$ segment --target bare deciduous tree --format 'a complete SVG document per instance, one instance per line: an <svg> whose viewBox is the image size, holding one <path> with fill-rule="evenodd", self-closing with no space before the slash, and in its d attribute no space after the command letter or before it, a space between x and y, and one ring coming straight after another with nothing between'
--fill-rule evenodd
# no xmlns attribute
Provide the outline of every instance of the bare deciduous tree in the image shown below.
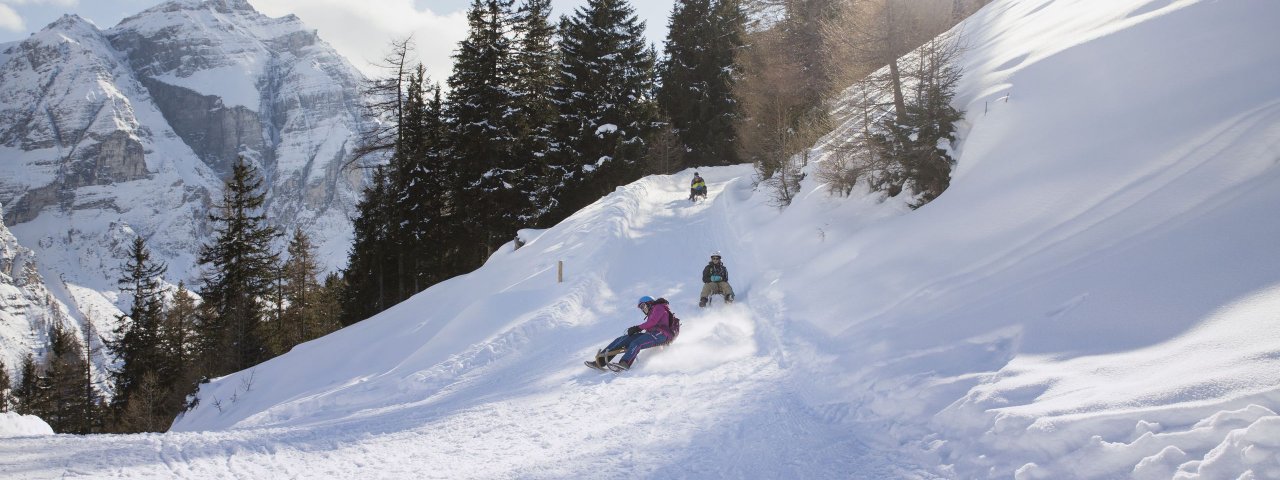
<svg viewBox="0 0 1280 480"><path fill-rule="evenodd" d="M404 113L403 105L407 88L413 65L408 62L412 50L412 36L390 41L390 50L382 60L374 65L388 73L385 77L365 80L361 87L361 93L365 99L362 115L366 127L360 134L359 144L353 151L351 162L356 162L368 156L390 154L395 150Z"/></svg>

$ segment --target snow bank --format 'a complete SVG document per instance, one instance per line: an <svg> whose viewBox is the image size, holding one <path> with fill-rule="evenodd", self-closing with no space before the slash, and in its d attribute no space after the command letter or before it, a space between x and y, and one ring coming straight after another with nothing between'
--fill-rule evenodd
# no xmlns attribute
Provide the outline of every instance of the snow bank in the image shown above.
<svg viewBox="0 0 1280 480"><path fill-rule="evenodd" d="M2 412L0 415L0 438L27 436L50 435L54 433L49 425L37 416L31 415L22 415L11 412Z"/></svg>
<svg viewBox="0 0 1280 480"><path fill-rule="evenodd" d="M971 46L964 59L966 75L955 100L967 107L952 186L938 200L908 215L844 227L841 217L829 216L821 237L841 244L781 272L778 292L793 318L833 338L796 340L836 353L831 365L815 365L814 402L846 414L851 431L883 434L887 445L914 444L923 464L937 464L945 475L963 478L1165 478L1198 474L1211 478L1274 478L1271 446L1242 446L1240 428L1265 431L1280 403L1280 302L1280 275L1272 241L1280 232L1271 210L1280 202L1280 53L1271 48L1280 38L1269 19L1280 17L1280 5L1273 2L1091 2L1061 0L1044 2L995 2L961 27ZM792 210L826 210L829 200L805 195L778 219L761 222L761 229L789 229L815 222ZM1237 460L1245 448L1253 464Z"/></svg>

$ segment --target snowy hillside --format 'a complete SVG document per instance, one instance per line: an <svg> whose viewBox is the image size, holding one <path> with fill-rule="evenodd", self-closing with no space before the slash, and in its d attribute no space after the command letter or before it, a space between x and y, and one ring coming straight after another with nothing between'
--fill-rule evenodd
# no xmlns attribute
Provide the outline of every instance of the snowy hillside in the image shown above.
<svg viewBox="0 0 1280 480"><path fill-rule="evenodd" d="M71 475L142 477L610 478L1280 478L1280 258L1275 247L1280 231L1280 62L1279 3L1268 0L995 1L961 26L971 46L956 103L968 111L960 130L958 167L949 190L919 211L869 193L834 199L810 176L799 199L782 212L768 205L769 193L753 191L750 166L702 169L711 191L705 204L686 201L690 173L649 177L622 188L547 231L522 231L525 247L505 246L479 270L430 289L372 319L298 347L282 357L202 386L199 405L164 435L15 437L0 443L0 475L43 478ZM641 318L633 304L640 295L666 296L686 326L675 345L642 354L635 369L620 375L596 373L580 363ZM723 252L739 302L697 309L700 269L713 249ZM555 281L559 261L564 261L565 282Z"/></svg>

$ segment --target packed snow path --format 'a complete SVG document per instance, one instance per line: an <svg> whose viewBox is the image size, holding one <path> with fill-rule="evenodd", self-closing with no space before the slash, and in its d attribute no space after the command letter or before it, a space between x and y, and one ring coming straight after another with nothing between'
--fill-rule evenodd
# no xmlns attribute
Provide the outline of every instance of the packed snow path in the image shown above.
<svg viewBox="0 0 1280 480"><path fill-rule="evenodd" d="M365 323L299 347L286 356L202 391L203 405L178 423L178 429L227 429L219 431L143 435L7 439L0 448L0 473L40 479L64 476L303 478L372 476L382 478L596 478L639 476L655 478L881 478L902 476L907 471L836 426L829 414L809 408L792 382L777 340L778 321L750 303L756 252L744 245L724 212L750 196L750 168L712 168L708 201L690 204L685 176L650 176L571 218L550 233L523 231L528 243L516 252L509 244L480 271L433 289ZM644 351L634 370L618 375L587 370L580 362L643 318L634 301L641 295L666 296L685 324L679 340L669 347ZM701 269L714 249L723 253L739 303L697 309ZM566 261L565 283L556 283L555 263ZM440 312L463 312L455 318L440 317ZM347 377L353 371L380 373Z"/></svg>

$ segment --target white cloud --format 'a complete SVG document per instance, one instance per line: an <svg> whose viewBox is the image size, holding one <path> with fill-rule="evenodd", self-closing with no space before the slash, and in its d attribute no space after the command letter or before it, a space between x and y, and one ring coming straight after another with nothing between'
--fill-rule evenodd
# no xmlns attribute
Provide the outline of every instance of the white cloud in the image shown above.
<svg viewBox="0 0 1280 480"><path fill-rule="evenodd" d="M63 7L75 7L79 5L79 0L0 0L0 6L9 5L17 5L21 6L30 5L49 5Z"/></svg>
<svg viewBox="0 0 1280 480"><path fill-rule="evenodd" d="M413 34L417 47L418 56L432 78L442 82L450 73L452 62L451 55L457 44L466 34L465 12L457 12L447 15L439 15L428 9L421 10L414 7L412 0L364 0L357 2L349 0L250 0L261 13L276 17L293 13L310 27L318 30L320 36L367 74L380 76L386 74L370 64L380 60L388 51L389 41Z"/></svg>
<svg viewBox="0 0 1280 480"><path fill-rule="evenodd" d="M22 32L26 30L25 22L19 14L7 5L0 3L0 29L18 32Z"/></svg>

